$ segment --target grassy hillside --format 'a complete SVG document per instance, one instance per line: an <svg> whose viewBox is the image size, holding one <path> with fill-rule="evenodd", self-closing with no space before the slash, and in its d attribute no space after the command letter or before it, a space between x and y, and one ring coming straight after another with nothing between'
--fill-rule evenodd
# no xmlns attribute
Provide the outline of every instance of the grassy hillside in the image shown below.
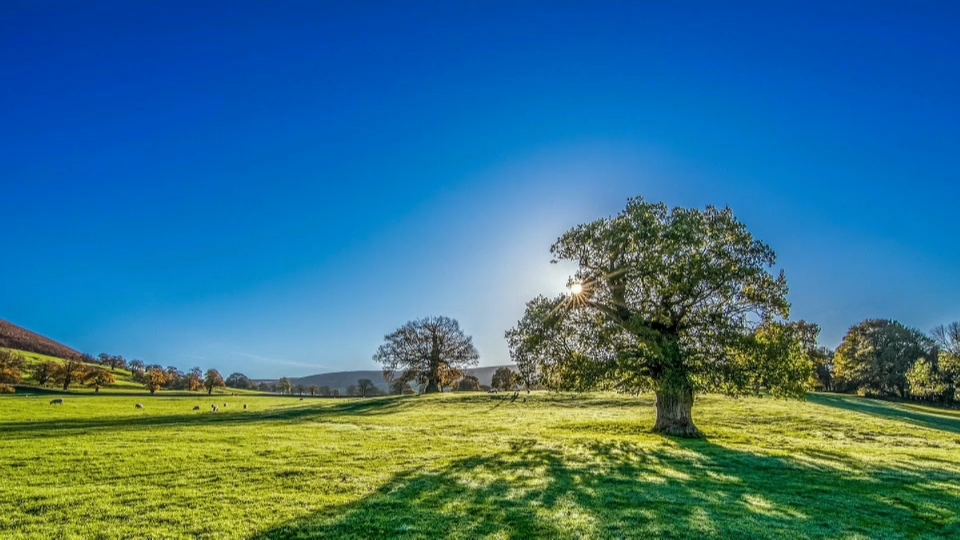
<svg viewBox="0 0 960 540"><path fill-rule="evenodd" d="M218 414L208 412L209 398L68 396L64 406L50 406L44 398L0 397L0 538L361 538L380 537L529 538L712 537L771 538L945 538L960 534L960 414L841 396L814 396L807 402L704 397L695 409L708 440L677 440L650 434L654 414L651 397L631 398L602 394L582 396L535 393L525 401L477 394L302 401L276 397L243 397Z"/></svg>
<svg viewBox="0 0 960 540"><path fill-rule="evenodd" d="M7 349L19 353L25 360L24 373L24 380L19 386L18 394L28 394L40 391L46 393L61 392L59 387L52 383L43 388L36 388L37 383L33 378L31 373L34 365L46 361L63 362L63 359L38 353L12 349ZM96 364L88 364L89 366L104 369L111 372L116 377L116 384L101 387L100 394L149 394L143 384L134 381L130 371L122 369L111 370L107 367ZM254 391L225 388L215 389L215 394L261 394ZM70 386L69 393L94 393L95 389L82 384L76 383ZM167 395L188 396L201 394L198 392L175 391L161 390L156 395Z"/></svg>
<svg viewBox="0 0 960 540"><path fill-rule="evenodd" d="M9 348L63 358L79 358L82 353L40 335L3 320L0 320L0 348Z"/></svg>

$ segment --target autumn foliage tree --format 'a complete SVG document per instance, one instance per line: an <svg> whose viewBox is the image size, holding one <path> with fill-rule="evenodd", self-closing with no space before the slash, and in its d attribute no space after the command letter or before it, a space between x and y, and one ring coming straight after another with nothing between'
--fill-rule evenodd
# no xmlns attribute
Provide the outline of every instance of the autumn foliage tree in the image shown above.
<svg viewBox="0 0 960 540"><path fill-rule="evenodd" d="M87 385L95 388L95 392L99 393L101 387L111 385L116 383L116 379L112 373L100 368L93 368L88 371L85 378Z"/></svg>
<svg viewBox="0 0 960 540"><path fill-rule="evenodd" d="M204 387L208 390L208 395L212 395L213 390L216 388L226 387L225 382L219 372L214 369L208 369L204 378Z"/></svg>
<svg viewBox="0 0 960 540"><path fill-rule="evenodd" d="M7 350L0 350L0 384L6 384L10 385L20 383L23 375L22 371L25 365L25 361L22 355L16 352Z"/></svg>
<svg viewBox="0 0 960 540"><path fill-rule="evenodd" d="M168 373L158 366L149 368L144 374L145 385L151 394L155 394L156 391L164 387L164 386L168 381Z"/></svg>
<svg viewBox="0 0 960 540"><path fill-rule="evenodd" d="M72 383L84 381L88 370L88 366L79 360L75 359L67 359L57 365L53 375L54 380L61 385L63 390L67 391Z"/></svg>
<svg viewBox="0 0 960 540"><path fill-rule="evenodd" d="M57 362L50 360L48 360L35 364L32 370L31 375L37 384L41 386L45 386L49 382L53 381L57 368Z"/></svg>
<svg viewBox="0 0 960 540"><path fill-rule="evenodd" d="M463 333L457 321L448 317L441 316L425 318L407 323L397 330L385 337L385 343L380 346L373 359L383 365L384 378L391 383L397 380L404 382L416 381L425 384L424 393L438 392L445 386L452 384L462 376L462 369L478 365L479 355L470 337Z"/></svg>
<svg viewBox="0 0 960 540"><path fill-rule="evenodd" d="M553 298L538 297L527 304L526 314L507 335L512 357L529 379L535 376L547 388L575 390L610 388L628 392L652 391L656 393L656 432L687 437L701 436L691 417L696 394L713 391L734 395L764 391L799 397L805 392L799 377L809 378L809 372L797 365L798 348L785 342L797 334L785 324L789 311L784 273L773 274L776 255L769 246L755 239L729 209L672 209L634 197L618 215L575 227L560 237L550 249L555 261L571 261L578 266L570 281L570 293Z"/></svg>

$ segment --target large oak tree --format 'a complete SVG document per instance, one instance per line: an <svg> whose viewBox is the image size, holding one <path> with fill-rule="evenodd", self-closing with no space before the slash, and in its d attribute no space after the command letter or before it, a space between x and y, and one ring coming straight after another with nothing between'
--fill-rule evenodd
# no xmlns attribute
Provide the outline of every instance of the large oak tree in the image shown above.
<svg viewBox="0 0 960 540"><path fill-rule="evenodd" d="M399 381L408 382L415 381L425 384L424 393L439 392L444 385L451 384L461 377L463 369L477 365L479 356L470 336L465 335L457 321L448 317L441 316L425 318L407 323L397 330L385 337L385 343L380 346L373 359L384 366L384 376L387 382Z"/></svg>
<svg viewBox="0 0 960 540"><path fill-rule="evenodd" d="M789 311L784 273L771 273L776 259L773 249L753 237L729 209L672 209L634 197L618 215L575 227L560 237L550 249L555 261L572 261L578 267L570 282L570 292L551 299L541 296L528 303L526 313L516 327L506 332L512 356L529 384L532 373L548 388L580 391L606 388L629 392L652 391L656 393L656 432L688 437L701 436L691 417L695 394L713 390L732 395L768 391L781 395L801 396L812 372L805 356L809 332L816 333L816 326L786 324Z"/></svg>

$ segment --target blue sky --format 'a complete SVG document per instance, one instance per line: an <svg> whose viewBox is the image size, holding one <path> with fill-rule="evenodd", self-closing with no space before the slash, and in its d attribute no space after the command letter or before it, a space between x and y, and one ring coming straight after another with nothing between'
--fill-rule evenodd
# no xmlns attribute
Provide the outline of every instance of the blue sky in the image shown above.
<svg viewBox="0 0 960 540"><path fill-rule="evenodd" d="M485 366L509 361L502 333L519 318L529 297L562 290L568 270L549 264L548 247L559 234L578 223L617 212L631 195L682 206L729 205L759 238L774 246L790 283L794 317L821 323L823 344L835 346L848 327L867 317L893 318L922 329L960 318L960 231L957 207L960 200L960 13L948 3L892 3L728 2L504 3L350 3L338 7L319 2L139 2L91 3L24 1L0 4L0 202L4 226L0 272L0 317L94 354L104 351L185 368L196 365L266 377L375 367L370 357L385 335L407 320L438 313L455 317L474 338Z"/></svg>

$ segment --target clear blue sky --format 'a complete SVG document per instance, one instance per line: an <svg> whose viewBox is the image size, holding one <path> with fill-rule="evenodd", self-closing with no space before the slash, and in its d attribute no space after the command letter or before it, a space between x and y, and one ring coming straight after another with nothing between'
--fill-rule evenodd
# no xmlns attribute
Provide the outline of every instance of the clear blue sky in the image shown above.
<svg viewBox="0 0 960 540"><path fill-rule="evenodd" d="M0 317L94 354L104 351L187 369L195 365L265 377L375 367L370 358L384 335L409 319L436 314L454 316L474 338L486 366L509 361L503 335L533 295L561 291L567 271L549 264L549 244L571 225L614 213L634 194L683 206L729 205L759 238L774 246L790 283L794 317L821 323L823 344L835 346L849 326L867 317L894 318L921 329L960 318L960 15L951 2L818 5L814 2L622 2L562 2L550 9L523 2L471 3L248 2L55 2L22 0L0 4L0 201L1 212Z"/></svg>

